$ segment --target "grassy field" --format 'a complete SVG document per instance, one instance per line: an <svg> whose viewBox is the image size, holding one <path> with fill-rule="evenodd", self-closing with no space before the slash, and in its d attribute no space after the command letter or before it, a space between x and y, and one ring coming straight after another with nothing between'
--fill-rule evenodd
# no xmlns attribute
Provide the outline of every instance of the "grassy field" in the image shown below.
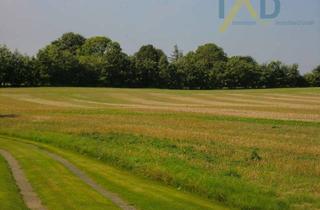
<svg viewBox="0 0 320 210"><path fill-rule="evenodd" d="M5 160L0 155L0 178L1 176L0 183L0 204L1 210L10 210L14 209L19 210L27 210L26 206L25 206L21 196L20 197L19 191L16 185L9 168Z"/></svg>
<svg viewBox="0 0 320 210"><path fill-rule="evenodd" d="M119 209L110 202L84 184L76 177L61 165L48 157L33 147L19 143L8 141L1 139L1 147L11 152L20 163L29 180L32 184L42 201L42 203L50 209L64 210L65 209L84 209L102 210L107 208L111 210L117 210Z"/></svg>
<svg viewBox="0 0 320 210"><path fill-rule="evenodd" d="M73 88L37 88L33 89L0 89L0 133L4 140L0 141L0 147L5 147L19 160L42 200L53 209L62 209L67 206L71 209L79 209L77 201L67 200L60 207L50 206L50 202L55 203L56 199L63 199L66 193L77 192L83 195L89 195L87 203L94 206L109 206L113 209L112 204L79 184L72 175L61 176L63 169L42 154L27 147L23 141L34 142L67 158L101 184L117 193L140 209L189 209L222 209L221 205L229 208L252 209L320 209L320 89L237 90L213 91L193 91ZM71 180L69 188L51 191L43 187L47 181L38 178L38 174L45 173L46 169L54 171L47 180L54 180L59 187L66 177ZM30 168L32 158L44 160ZM46 168L49 165L55 169ZM168 188L163 185L172 186Z"/></svg>

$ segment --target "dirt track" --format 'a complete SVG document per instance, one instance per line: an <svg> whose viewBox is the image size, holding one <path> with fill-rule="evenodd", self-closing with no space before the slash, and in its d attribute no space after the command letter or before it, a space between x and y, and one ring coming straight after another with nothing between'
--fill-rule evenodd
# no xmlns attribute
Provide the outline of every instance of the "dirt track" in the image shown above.
<svg viewBox="0 0 320 210"><path fill-rule="evenodd" d="M0 149L0 155L2 155L6 160L11 170L17 185L20 190L21 194L26 205L29 209L34 210L46 210L46 208L42 205L40 200L37 195L34 191L31 185L28 181L20 166L14 157L8 152Z"/></svg>
<svg viewBox="0 0 320 210"><path fill-rule="evenodd" d="M47 151L43 150L40 151L42 151L55 160L61 163L84 182L90 186L95 190L106 198L110 200L122 209L125 210L135 210L135 208L121 199L118 195L107 190L102 187L89 177L82 171L75 166L67 160L57 155Z"/></svg>

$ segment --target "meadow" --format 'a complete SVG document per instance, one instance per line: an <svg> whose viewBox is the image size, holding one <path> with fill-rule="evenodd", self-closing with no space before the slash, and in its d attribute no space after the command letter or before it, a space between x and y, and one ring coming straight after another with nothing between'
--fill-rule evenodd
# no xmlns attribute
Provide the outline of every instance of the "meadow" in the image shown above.
<svg viewBox="0 0 320 210"><path fill-rule="evenodd" d="M291 89L191 91L186 90L84 88L4 88L0 90L0 147L11 152L21 164L28 178L43 202L50 209L85 209L84 203L95 209L115 209L119 208L85 185L63 167L29 144L57 153L66 158L103 186L116 193L138 209L271 209L320 209L320 88ZM0 180L0 184L5 190L0 190L0 201L6 200L6 206L10 206L14 201L24 209L23 205L4 162L0 157L0 172L8 181ZM83 203L79 203L78 197L85 197ZM49 183L52 188L45 188ZM70 197L66 195L76 193Z"/></svg>

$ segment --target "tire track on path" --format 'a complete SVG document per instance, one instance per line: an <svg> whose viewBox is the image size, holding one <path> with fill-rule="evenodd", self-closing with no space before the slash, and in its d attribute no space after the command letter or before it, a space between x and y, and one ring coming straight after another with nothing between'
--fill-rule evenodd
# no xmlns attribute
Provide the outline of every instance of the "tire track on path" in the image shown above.
<svg viewBox="0 0 320 210"><path fill-rule="evenodd" d="M105 189L88 176L69 161L61 157L60 156L45 150L44 150L37 148L55 160L59 162L72 172L74 174L91 187L106 198L110 200L122 209L125 210L136 210L135 207L134 207L123 200L116 194L112 192Z"/></svg>
<svg viewBox="0 0 320 210"><path fill-rule="evenodd" d="M4 150L0 149L0 155L2 155L6 160L12 172L14 178L22 196L25 203L28 208L32 210L48 210L42 205L41 201L37 195L34 191L31 185L27 179L18 162L10 153Z"/></svg>

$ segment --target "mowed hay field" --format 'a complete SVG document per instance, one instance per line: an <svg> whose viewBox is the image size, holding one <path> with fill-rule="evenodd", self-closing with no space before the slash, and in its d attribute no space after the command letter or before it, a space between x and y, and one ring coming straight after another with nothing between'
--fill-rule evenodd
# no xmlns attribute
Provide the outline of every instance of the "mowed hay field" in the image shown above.
<svg viewBox="0 0 320 210"><path fill-rule="evenodd" d="M320 209L320 89L229 90L210 91L121 89L89 88L23 88L21 89L0 89L0 135L4 138L14 138L18 141L29 141L72 152L95 159L100 163L131 174L136 177L173 187L178 191L184 191L230 208L243 209ZM4 145L14 151L14 147Z"/></svg>

